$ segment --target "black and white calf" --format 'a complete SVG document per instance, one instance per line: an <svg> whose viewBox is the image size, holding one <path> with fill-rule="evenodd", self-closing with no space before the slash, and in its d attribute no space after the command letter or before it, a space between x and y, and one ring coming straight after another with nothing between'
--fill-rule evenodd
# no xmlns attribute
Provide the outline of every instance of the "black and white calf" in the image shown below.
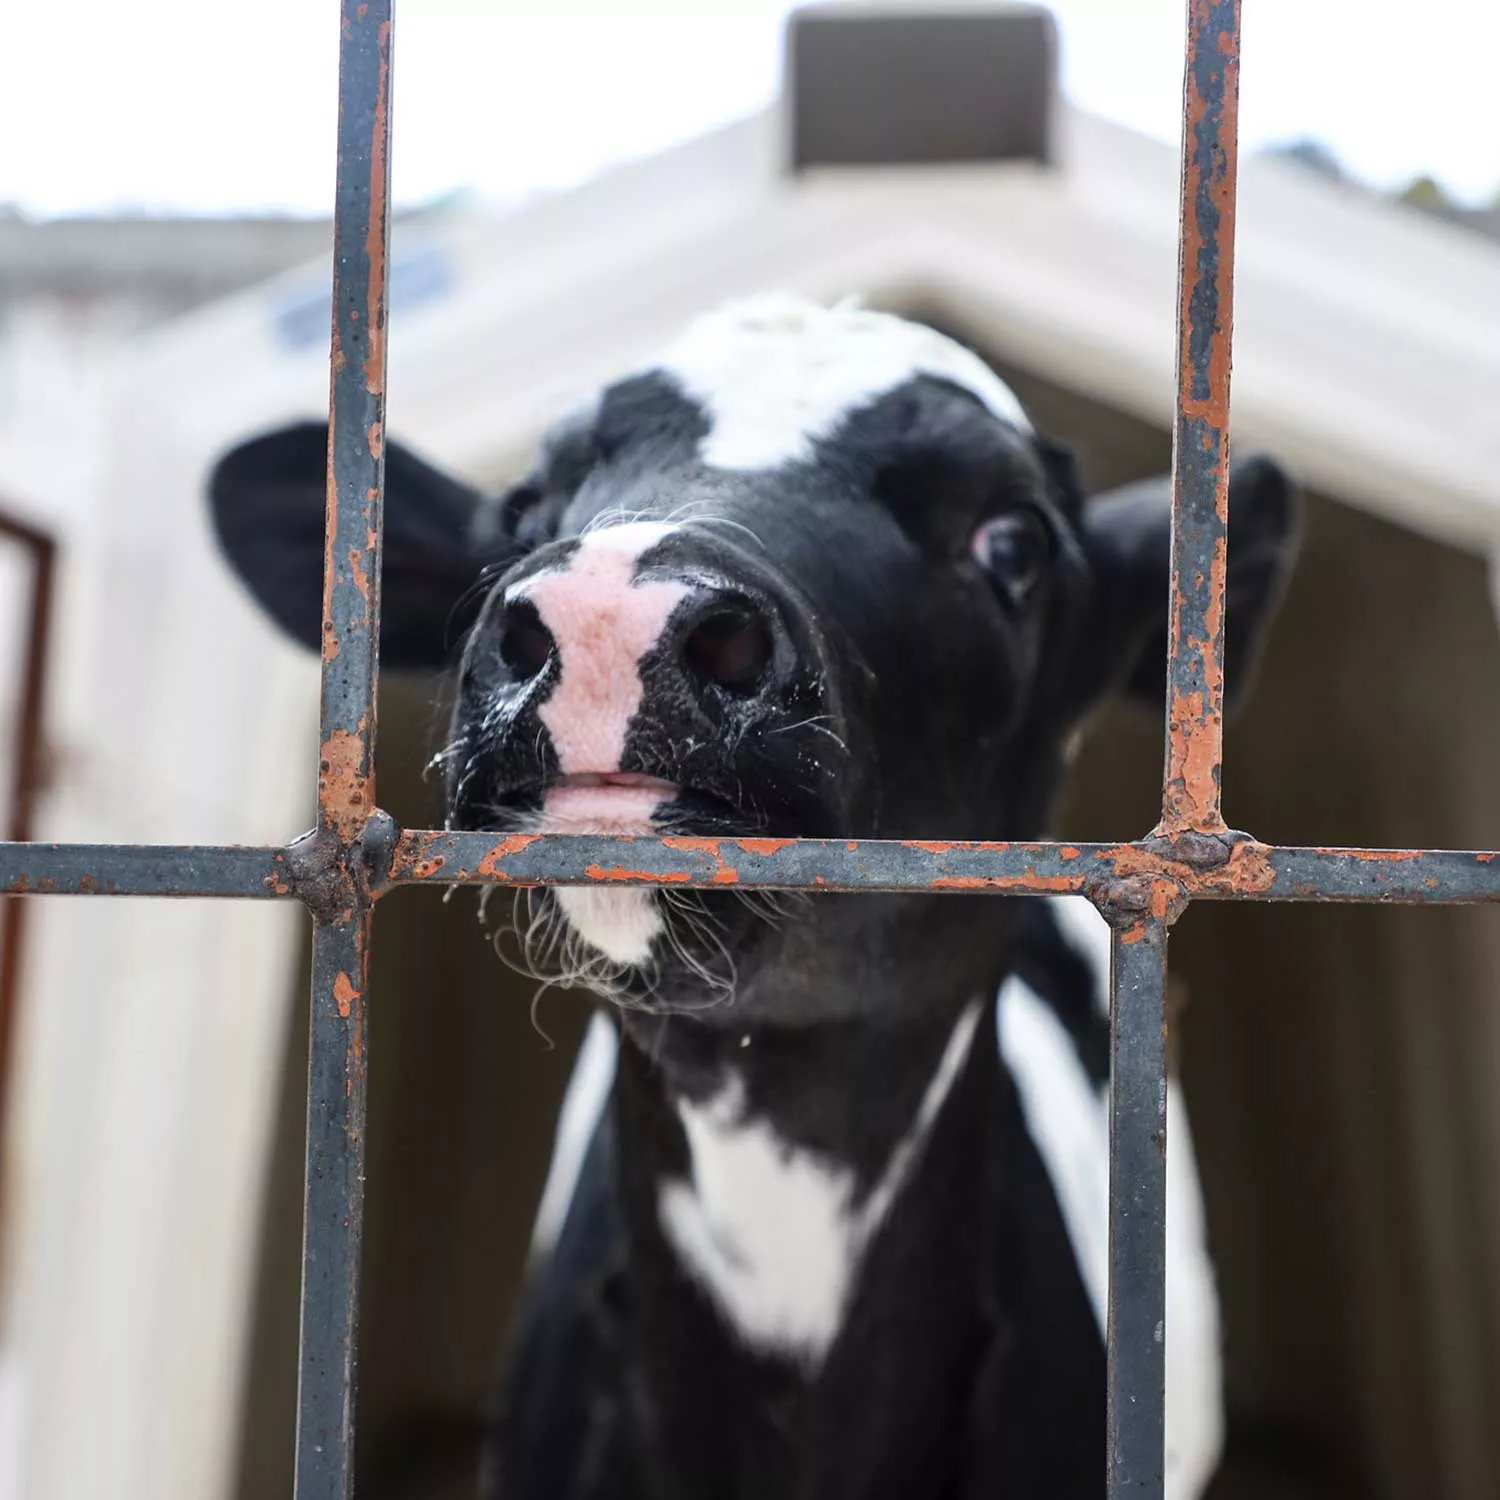
<svg viewBox="0 0 1500 1500"><path fill-rule="evenodd" d="M927 894L806 897L774 905L708 893L578 890L547 892L526 923L534 957L614 1002L595 1017L564 1111L507 1398L496 1471L508 1500L851 1500L1098 1496L1103 1493L1107 930L1086 902ZM1169 515L1164 481L1085 501L1067 455L1035 431L1012 393L977 356L923 326L869 311L769 297L702 318L661 359L613 384L554 432L528 480L489 500L389 444L383 658L388 666L439 667L454 627L464 636L446 771L451 826L503 830L847 837L1028 839L1042 836L1070 743L1107 693L1163 702ZM228 555L275 618L309 646L318 642L324 429L302 426L253 440L222 460L211 482L216 521ZM1198 1496L1216 1465L1222 1431L1217 1309L1190 1140L1174 1085L1169 1153L1168 1494ZM1226 675L1236 692L1292 554L1293 499L1280 471L1258 459L1234 471Z"/></svg>

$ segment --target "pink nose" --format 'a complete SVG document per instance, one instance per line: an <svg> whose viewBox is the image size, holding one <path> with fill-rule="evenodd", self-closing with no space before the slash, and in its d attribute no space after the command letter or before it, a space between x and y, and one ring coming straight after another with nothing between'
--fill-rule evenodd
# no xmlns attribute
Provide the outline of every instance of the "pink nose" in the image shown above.
<svg viewBox="0 0 1500 1500"><path fill-rule="evenodd" d="M550 736L560 771L566 775L620 771L629 725L642 701L641 661L658 648L671 615L691 592L689 585L675 580L635 578L639 557L668 533L668 527L639 523L588 533L560 568L523 581L510 593L507 603L523 600L532 606L557 659L559 678L538 713Z"/></svg>
<svg viewBox="0 0 1500 1500"><path fill-rule="evenodd" d="M612 778L621 773L629 729L644 699L643 665L650 659L668 667L668 677L690 695L723 694L743 696L755 690L766 674L772 653L771 634L760 614L741 598L671 578L638 576L642 556L674 529L645 522L589 532L557 567L525 579L508 590L501 623L500 654L515 674L527 679L555 660L556 672L549 694L536 711L550 738L560 774L576 786L582 779Z"/></svg>

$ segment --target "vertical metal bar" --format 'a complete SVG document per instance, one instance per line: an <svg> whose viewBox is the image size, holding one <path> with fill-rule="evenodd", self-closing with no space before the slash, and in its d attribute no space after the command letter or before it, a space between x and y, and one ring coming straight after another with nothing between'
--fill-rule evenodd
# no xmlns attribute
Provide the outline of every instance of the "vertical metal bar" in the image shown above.
<svg viewBox="0 0 1500 1500"><path fill-rule="evenodd" d="M18 541L30 554L32 565L28 625L22 665L15 726L12 777L5 840L19 844L33 838L33 816L42 778L43 716L55 583L57 547L53 536L9 516L0 516L0 535ZM11 1048L17 1017L28 906L24 899L0 897L0 1131L7 1116L8 1085L11 1074Z"/></svg>
<svg viewBox="0 0 1500 1500"><path fill-rule="evenodd" d="M358 869L358 843L374 805L374 746L382 517L392 0L342 0L337 180L334 224L334 261L319 779L319 835L327 847L335 897L318 915L314 939L309 1065L296 1483L296 1500L349 1500L353 1484L354 1402L364 1170L366 997L371 910Z"/></svg>
<svg viewBox="0 0 1500 1500"><path fill-rule="evenodd" d="M1168 691L1162 833L1221 831L1220 772L1222 753L1223 648L1228 516L1229 411L1237 159L1239 0L1189 0L1183 117L1177 369L1178 403L1174 432Z"/></svg>
<svg viewBox="0 0 1500 1500"><path fill-rule="evenodd" d="M315 933L308 1094L299 1384L295 1500L349 1500L353 1487L354 1385L357 1356L359 1265L363 1212L364 1140L366 1088L365 1010L370 910L362 908L340 922L319 923Z"/></svg>
<svg viewBox="0 0 1500 1500"><path fill-rule="evenodd" d="M1107 1426L1110 1500L1161 1498L1164 1475L1166 1090L1165 1057L1167 924L1155 916L1114 930L1111 952L1112 1061L1110 1098L1108 1364Z"/></svg>
<svg viewBox="0 0 1500 1500"><path fill-rule="evenodd" d="M331 382L324 582L319 803L321 825L348 842L357 835L373 807L373 751L384 466L383 455L388 187L390 24L392 0L343 0L331 348Z"/></svg>

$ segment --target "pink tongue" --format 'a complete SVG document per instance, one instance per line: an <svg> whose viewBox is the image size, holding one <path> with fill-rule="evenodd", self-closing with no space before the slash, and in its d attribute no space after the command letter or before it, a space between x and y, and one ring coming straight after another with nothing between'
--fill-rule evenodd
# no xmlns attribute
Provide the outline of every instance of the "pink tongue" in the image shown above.
<svg viewBox="0 0 1500 1500"><path fill-rule="evenodd" d="M541 826L543 832L615 834L653 834L652 815L671 795L658 784L644 785L605 784L597 786L558 786L548 791L543 803Z"/></svg>

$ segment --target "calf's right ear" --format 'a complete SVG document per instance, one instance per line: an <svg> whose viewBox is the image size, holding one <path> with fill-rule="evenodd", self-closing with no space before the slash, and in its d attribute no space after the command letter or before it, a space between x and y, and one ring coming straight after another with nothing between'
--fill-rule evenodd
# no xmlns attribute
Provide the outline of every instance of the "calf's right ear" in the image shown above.
<svg viewBox="0 0 1500 1500"><path fill-rule="evenodd" d="M502 513L506 506L430 465L397 442L385 444L386 492L380 647L382 666L405 670L431 670L445 665L468 623L463 610L477 609L480 577L511 562L523 550ZM231 567L272 620L295 641L313 652L321 647L327 422L306 422L265 433L230 449L214 466L207 486L216 538Z"/></svg>
<svg viewBox="0 0 1500 1500"><path fill-rule="evenodd" d="M1081 539L1093 579L1093 602L1074 673L1075 701L1089 706L1112 687L1158 714L1165 709L1171 531L1171 478L1166 476L1134 482L1088 502L1082 510ZM1245 697L1261 647L1275 615L1298 550L1301 505L1291 480L1278 464L1263 455L1235 460L1229 474L1229 513L1223 666L1224 711L1231 714Z"/></svg>

